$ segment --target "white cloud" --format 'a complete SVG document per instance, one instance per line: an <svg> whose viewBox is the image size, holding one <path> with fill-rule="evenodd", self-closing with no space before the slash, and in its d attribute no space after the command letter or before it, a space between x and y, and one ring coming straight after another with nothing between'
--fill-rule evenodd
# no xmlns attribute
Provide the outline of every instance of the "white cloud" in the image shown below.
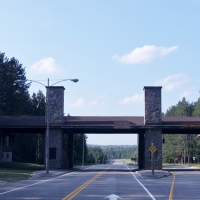
<svg viewBox="0 0 200 200"><path fill-rule="evenodd" d="M161 79L155 83L158 86L163 86L163 90L164 88L165 90L169 91L180 88L182 85L188 82L188 78L187 75L183 74L184 73L180 73L178 74L165 77L167 78Z"/></svg>
<svg viewBox="0 0 200 200"><path fill-rule="evenodd" d="M104 95L102 95L95 98L95 99L88 103L88 107L93 107L104 108L106 104L105 103L103 100L104 100L106 96Z"/></svg>
<svg viewBox="0 0 200 200"><path fill-rule="evenodd" d="M153 45L146 45L140 48L138 47L136 48L131 52L127 54L122 56L114 55L112 58L117 61L128 64L141 64L148 63L152 62L155 58L162 57L171 53L177 50L178 48L178 46L173 46L169 48L163 47L157 47Z"/></svg>
<svg viewBox="0 0 200 200"><path fill-rule="evenodd" d="M192 91L186 90L180 94L179 98L182 99L183 97L187 97L192 93L190 92Z"/></svg>
<svg viewBox="0 0 200 200"><path fill-rule="evenodd" d="M87 102L82 98L80 98L75 102L71 104L70 103L70 107L77 108L95 108L93 107L98 108L105 108L105 104L106 105L104 101L103 100L105 97L105 95L104 95L97 97L93 100L89 102Z"/></svg>
<svg viewBox="0 0 200 200"><path fill-rule="evenodd" d="M142 94L137 94L131 97L125 97L120 103L124 105L127 105L135 103L139 103L144 101L144 95Z"/></svg>
<svg viewBox="0 0 200 200"><path fill-rule="evenodd" d="M70 105L70 107L79 108L84 105L84 99L83 98L79 98L76 102Z"/></svg>
<svg viewBox="0 0 200 200"><path fill-rule="evenodd" d="M92 107L93 107L97 105L98 103L98 101L96 100L94 100L89 103L91 108Z"/></svg>
<svg viewBox="0 0 200 200"><path fill-rule="evenodd" d="M47 75L52 74L59 73L61 72L61 68L55 61L52 57L47 57L49 58L44 58L32 64L30 68L29 69L30 73L35 74L43 75L45 74L49 74Z"/></svg>

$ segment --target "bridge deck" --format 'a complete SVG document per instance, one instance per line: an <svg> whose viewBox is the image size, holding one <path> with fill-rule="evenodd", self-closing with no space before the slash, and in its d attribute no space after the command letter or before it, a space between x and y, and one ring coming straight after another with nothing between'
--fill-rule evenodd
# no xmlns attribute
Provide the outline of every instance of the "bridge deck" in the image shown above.
<svg viewBox="0 0 200 200"><path fill-rule="evenodd" d="M78 132L85 133L140 133L144 132L146 128L161 128L163 133L200 133L200 117L162 117L162 124L158 125L144 125L144 117L140 116L65 116L63 124L50 124L50 128L62 128L66 132L75 132L80 133ZM15 133L44 133L46 128L45 120L45 116L0 116L0 131L4 132ZM120 127L120 122L122 123Z"/></svg>

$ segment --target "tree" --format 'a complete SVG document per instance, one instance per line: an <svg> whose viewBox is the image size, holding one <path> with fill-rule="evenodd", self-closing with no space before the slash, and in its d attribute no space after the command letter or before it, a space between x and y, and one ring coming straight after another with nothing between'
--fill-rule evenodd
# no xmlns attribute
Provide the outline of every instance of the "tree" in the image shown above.
<svg viewBox="0 0 200 200"><path fill-rule="evenodd" d="M100 147L96 146L89 146L88 149L88 155L89 155L87 159L88 161L88 163L92 163L105 164L107 161L107 155L105 155Z"/></svg>
<svg viewBox="0 0 200 200"><path fill-rule="evenodd" d="M30 134L23 133L25 134L20 134L14 138L13 153L13 161L19 162L23 162L38 163L43 164L44 162L44 148L45 138L44 134Z"/></svg>
<svg viewBox="0 0 200 200"><path fill-rule="evenodd" d="M165 116L192 116L193 114L194 109L194 105L192 102L191 104L187 101L186 100L185 96L184 98L183 96L182 101L179 101L176 106L171 106L169 109L168 108L166 113Z"/></svg>
<svg viewBox="0 0 200 200"><path fill-rule="evenodd" d="M136 153L137 149L136 145L109 145L103 146L105 145L100 145L97 147L100 147L102 151L106 156L107 154L108 159L129 159L135 157L136 157ZM96 144L95 146L97 146Z"/></svg>
<svg viewBox="0 0 200 200"><path fill-rule="evenodd" d="M37 94L33 93L31 100L32 113L31 114L35 116L44 116L45 114L46 103L44 93L43 95L42 91L39 90Z"/></svg>
<svg viewBox="0 0 200 200"><path fill-rule="evenodd" d="M194 107L193 116L200 116L200 97L197 102L194 103Z"/></svg>
<svg viewBox="0 0 200 200"><path fill-rule="evenodd" d="M0 91L0 115L26 115L45 116L45 109L46 105L45 101L45 97L40 90L36 95L34 92L31 99L28 90L30 83L26 85L25 67L24 69L18 60L14 58L8 59L4 53L0 53L0 85L1 83ZM13 151L13 160L15 161L30 162L34 162L43 163L44 157L44 134L32 134L26 133L28 134L20 134L14 138Z"/></svg>
<svg viewBox="0 0 200 200"><path fill-rule="evenodd" d="M75 165L77 165L82 163L82 159L83 145L83 139L84 139L84 161L86 164L87 160L88 154L88 149L86 144L87 138L88 137L84 134L84 138L83 136L83 134L75 134L74 139L74 161Z"/></svg>
<svg viewBox="0 0 200 200"><path fill-rule="evenodd" d="M199 147L198 149L197 147L199 143L198 140L197 135L187 133L189 134L178 134L166 135L165 138L165 143L163 146L163 161L166 162L170 162L178 155L180 156L181 160L185 165L186 162L190 163L192 160L192 156L193 158L195 154L199 159L200 151ZM166 116L198 116L200 113L200 99L196 102L189 103L184 96L181 102L180 100L176 105L171 106L167 111L165 115Z"/></svg>
<svg viewBox="0 0 200 200"><path fill-rule="evenodd" d="M1 84L0 91L0 115L25 115L23 114L29 115L30 113L30 98L28 90L30 84L26 84L25 82L18 82L18 80L26 80L25 71L25 70L19 62L19 61L14 58L8 59L5 55L4 53L0 53L0 86Z"/></svg>

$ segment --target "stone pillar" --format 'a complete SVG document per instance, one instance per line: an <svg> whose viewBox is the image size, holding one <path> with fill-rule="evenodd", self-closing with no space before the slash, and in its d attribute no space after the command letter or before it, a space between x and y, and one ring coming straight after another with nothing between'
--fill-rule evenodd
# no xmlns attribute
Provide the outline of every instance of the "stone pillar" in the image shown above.
<svg viewBox="0 0 200 200"><path fill-rule="evenodd" d="M155 146L157 150L154 154L154 169L158 169L161 170L162 168L162 130L160 129L156 129L157 128L153 129L146 129L145 132L145 159L144 157L145 163L144 162L145 169L151 169L151 151L150 153L149 149L151 145L152 139L154 142L154 146Z"/></svg>
<svg viewBox="0 0 200 200"><path fill-rule="evenodd" d="M149 148L150 148L152 140L154 140L154 146L155 146L157 150L154 154L155 165L155 169L162 169L162 129L156 128L156 125L160 125L162 124L162 120L161 99L161 88L163 87L144 87L145 108L145 112L144 123L145 126L149 126L154 125L154 128L148 128L145 130L144 143L145 152L144 161L144 168L147 169L151 169L151 160Z"/></svg>
<svg viewBox="0 0 200 200"><path fill-rule="evenodd" d="M163 87L144 87L144 91L145 105L145 116L144 121L145 125L161 125L162 121L161 101L161 88Z"/></svg>
<svg viewBox="0 0 200 200"><path fill-rule="evenodd" d="M67 143L68 149L68 168L71 169L74 167L74 134L72 133L68 133L68 141L67 139L68 145Z"/></svg>
<svg viewBox="0 0 200 200"><path fill-rule="evenodd" d="M63 130L61 129L51 129L51 125L58 125L63 123L64 121L64 90L65 88L61 86L49 86L51 87L47 87L47 94L49 109L49 122L50 126L49 133L49 168L52 169L58 169L66 167L67 164L66 159L67 161L66 154L66 153L63 147Z"/></svg>
<svg viewBox="0 0 200 200"><path fill-rule="evenodd" d="M64 119L64 92L65 88L62 86L49 86L51 87L47 87L47 93L49 109L49 123L58 124L62 124Z"/></svg>
<svg viewBox="0 0 200 200"><path fill-rule="evenodd" d="M50 129L49 134L49 168L52 169L57 169L66 168L67 166L67 161L65 156L66 154L66 150L64 150L63 145L63 131L60 129Z"/></svg>

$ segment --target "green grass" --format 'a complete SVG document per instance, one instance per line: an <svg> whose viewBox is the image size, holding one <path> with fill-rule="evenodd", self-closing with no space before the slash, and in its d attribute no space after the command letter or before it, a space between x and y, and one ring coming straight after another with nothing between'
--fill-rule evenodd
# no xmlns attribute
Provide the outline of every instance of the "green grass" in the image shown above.
<svg viewBox="0 0 200 200"><path fill-rule="evenodd" d="M174 165L174 163L163 163L162 166L164 167L168 166L179 166L179 164L176 164Z"/></svg>
<svg viewBox="0 0 200 200"><path fill-rule="evenodd" d="M174 163L163 163L163 167L169 166L180 166L180 164L176 164L174 165ZM199 167L200 169L200 164L195 164L191 163L193 164L185 164L185 166L190 166ZM181 164L181 166L184 166L184 164Z"/></svg>
<svg viewBox="0 0 200 200"><path fill-rule="evenodd" d="M12 162L10 163L1 163L0 166L0 184L9 183L7 182L12 182L29 178L30 176L31 178L31 174L33 171L44 170L44 165L41 165L29 163L22 163Z"/></svg>
<svg viewBox="0 0 200 200"><path fill-rule="evenodd" d="M200 168L200 164L190 164L190 166L192 166Z"/></svg>

